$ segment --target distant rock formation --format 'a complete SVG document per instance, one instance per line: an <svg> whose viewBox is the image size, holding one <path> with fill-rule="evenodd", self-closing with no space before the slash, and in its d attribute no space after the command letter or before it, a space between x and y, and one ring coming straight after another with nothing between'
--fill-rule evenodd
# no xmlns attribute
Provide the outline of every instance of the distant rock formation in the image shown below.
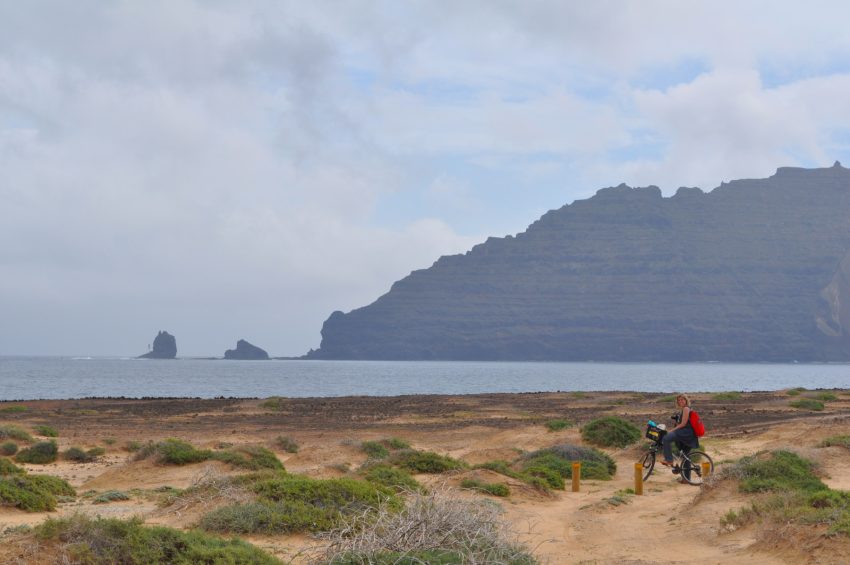
<svg viewBox="0 0 850 565"><path fill-rule="evenodd" d="M165 331L159 331L153 342L152 350L145 354L138 357L139 358L156 359L175 359L177 352L176 341L175 337Z"/></svg>
<svg viewBox="0 0 850 565"><path fill-rule="evenodd" d="M267 360L269 357L266 351L241 339L237 341L236 349L227 349L224 355L224 359L239 360Z"/></svg>
<svg viewBox="0 0 850 565"><path fill-rule="evenodd" d="M333 312L323 325L321 346L304 357L314 359L710 361L850 361L850 171L836 162L833 167L817 169L782 167L770 178L730 181L707 193L697 188L680 188L673 197L663 197L658 187L631 188L625 185L601 189L594 196L548 212L517 237L491 238L462 255L443 256L429 268L412 272L371 304L347 313Z"/></svg>

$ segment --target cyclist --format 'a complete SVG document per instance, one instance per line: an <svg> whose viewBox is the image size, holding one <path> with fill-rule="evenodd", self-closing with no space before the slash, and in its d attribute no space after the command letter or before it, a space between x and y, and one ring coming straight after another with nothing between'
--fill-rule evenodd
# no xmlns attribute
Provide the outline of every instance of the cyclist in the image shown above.
<svg viewBox="0 0 850 565"><path fill-rule="evenodd" d="M699 447L698 440L690 423L690 402L688 397L684 394L677 394L676 404L680 411L671 418L676 421L677 425L662 438L663 457L662 464L666 466L674 466L672 448L674 442L678 443L680 447L685 446L691 448L695 448Z"/></svg>

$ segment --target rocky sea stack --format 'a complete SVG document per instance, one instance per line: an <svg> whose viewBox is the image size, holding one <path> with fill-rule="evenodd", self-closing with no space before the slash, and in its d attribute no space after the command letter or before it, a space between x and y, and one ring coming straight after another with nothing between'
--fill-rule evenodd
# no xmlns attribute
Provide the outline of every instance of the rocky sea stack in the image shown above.
<svg viewBox="0 0 850 565"><path fill-rule="evenodd" d="M783 167L767 179L734 180L706 193L697 188L680 188L672 197L663 197L659 187L632 188L625 185L601 189L594 196L548 212L517 236L491 238L462 255L440 257L430 268L412 272L370 305L345 313L336 311L323 323L321 347L305 357L320 359L646 361L850 361L850 171L836 163L833 167L816 169Z"/></svg>
<svg viewBox="0 0 850 565"><path fill-rule="evenodd" d="M266 351L244 340L239 339L237 342L236 349L227 349L224 355L224 359L235 360L268 360L269 357Z"/></svg>
<svg viewBox="0 0 850 565"><path fill-rule="evenodd" d="M139 356L138 358L157 359L174 359L177 353L176 338L172 335L165 331L159 331L153 342L152 350L145 354Z"/></svg>

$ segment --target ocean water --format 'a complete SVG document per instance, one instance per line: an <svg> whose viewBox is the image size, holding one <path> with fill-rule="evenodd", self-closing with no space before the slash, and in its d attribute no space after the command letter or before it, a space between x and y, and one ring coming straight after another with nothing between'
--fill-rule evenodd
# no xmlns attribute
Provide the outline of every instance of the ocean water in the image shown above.
<svg viewBox="0 0 850 565"><path fill-rule="evenodd" d="M850 364L738 364L716 363L586 363L333 361L235 361L192 359L162 360L141 360L124 358L0 357L0 400L66 399L92 397L267 397L271 396L318 397L361 395L387 396L413 394L465 394L491 392L586 391L645 391L649 392L762 391L802 386L808 388L850 388Z"/></svg>

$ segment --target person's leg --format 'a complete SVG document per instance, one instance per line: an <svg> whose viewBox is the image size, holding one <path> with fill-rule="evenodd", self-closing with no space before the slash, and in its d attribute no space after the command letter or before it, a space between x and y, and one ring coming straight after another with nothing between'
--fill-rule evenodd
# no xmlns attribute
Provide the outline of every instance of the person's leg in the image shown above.
<svg viewBox="0 0 850 565"><path fill-rule="evenodd" d="M664 461L669 463L673 461L672 447L673 443L677 440L678 430L667 433L662 439L662 443L663 457Z"/></svg>

